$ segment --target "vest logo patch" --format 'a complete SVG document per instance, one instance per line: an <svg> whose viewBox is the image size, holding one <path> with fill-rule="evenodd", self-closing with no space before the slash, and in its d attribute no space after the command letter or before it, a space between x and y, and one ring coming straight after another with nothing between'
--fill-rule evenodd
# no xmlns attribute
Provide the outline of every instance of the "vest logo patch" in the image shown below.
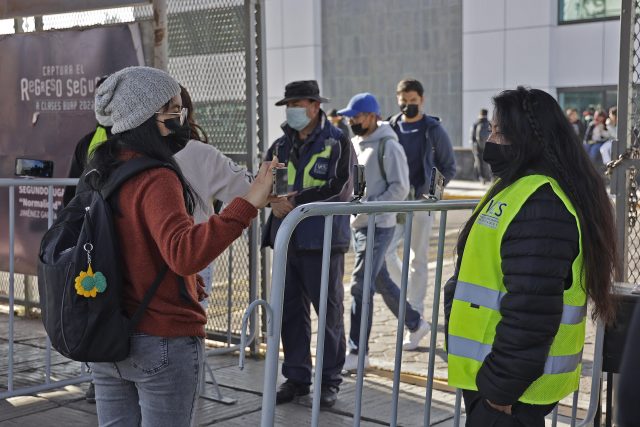
<svg viewBox="0 0 640 427"><path fill-rule="evenodd" d="M322 158L318 158L315 163L313 167L311 172L314 176L318 177L322 177L327 175L329 167L329 163L328 159Z"/></svg>
<svg viewBox="0 0 640 427"><path fill-rule="evenodd" d="M329 170L329 162L328 162L324 159L318 159L315 165L313 165L313 173L317 174L318 175L325 175Z"/></svg>
<svg viewBox="0 0 640 427"><path fill-rule="evenodd" d="M488 227L492 229L496 229L499 224L499 220L503 213L504 208L508 206L506 203L495 200L492 199L488 204L485 212L479 215L478 224Z"/></svg>

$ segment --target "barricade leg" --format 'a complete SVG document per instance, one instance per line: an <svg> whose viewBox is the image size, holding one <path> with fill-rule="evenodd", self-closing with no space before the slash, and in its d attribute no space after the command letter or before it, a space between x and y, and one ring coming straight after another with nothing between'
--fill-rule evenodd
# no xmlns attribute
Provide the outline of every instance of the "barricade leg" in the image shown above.
<svg viewBox="0 0 640 427"><path fill-rule="evenodd" d="M328 295L329 270L331 250L331 239L333 220L333 215L325 216L323 249L322 256L321 279L320 302L318 317L318 326L316 352L316 358L312 411L312 426L317 427L319 424L320 402L324 357L324 346L326 327L327 301Z"/></svg>
<svg viewBox="0 0 640 427"><path fill-rule="evenodd" d="M364 375L364 364L367 348L367 335L370 306L371 284L372 279L371 275L373 259L373 251L375 231L375 214L370 214L368 218L368 223L365 254L365 262L364 285L362 300L362 312L360 322L360 336L358 346L358 359L356 383L355 407L354 411L353 422L354 427L358 427L360 424L362 404L362 398Z"/></svg>
<svg viewBox="0 0 640 427"><path fill-rule="evenodd" d="M440 216L440 222L438 242L437 263L434 287L430 343L427 381L425 405L424 422L424 426L429 426L430 424L433 384L437 330L439 314L440 295L442 276L445 236L447 217L447 211L441 211Z"/></svg>
<svg viewBox="0 0 640 427"><path fill-rule="evenodd" d="M411 237L413 217L413 212L406 213L405 230L405 235L403 251L403 259L401 275L401 282L399 303L398 322L396 340L396 348L394 366L392 403L390 425L393 427L397 426L398 405L400 376L401 370L404 324L406 312L406 304L408 280L408 273L410 253Z"/></svg>

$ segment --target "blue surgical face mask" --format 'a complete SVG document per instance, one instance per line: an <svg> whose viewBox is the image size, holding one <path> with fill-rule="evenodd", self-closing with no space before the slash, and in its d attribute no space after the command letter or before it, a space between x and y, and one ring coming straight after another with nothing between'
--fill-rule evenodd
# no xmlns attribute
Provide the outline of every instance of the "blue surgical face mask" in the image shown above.
<svg viewBox="0 0 640 427"><path fill-rule="evenodd" d="M287 107L286 112L286 120L289 126L294 129L300 131L306 127L310 123L311 119L307 115L306 108L302 107Z"/></svg>

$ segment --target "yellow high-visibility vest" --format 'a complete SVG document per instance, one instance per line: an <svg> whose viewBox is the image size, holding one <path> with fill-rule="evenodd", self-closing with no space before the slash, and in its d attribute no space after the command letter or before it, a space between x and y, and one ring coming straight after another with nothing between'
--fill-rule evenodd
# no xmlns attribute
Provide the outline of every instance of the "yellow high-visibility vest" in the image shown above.
<svg viewBox="0 0 640 427"><path fill-rule="evenodd" d="M585 336L587 296L584 287L582 240L578 217L571 202L555 180L549 177L540 175L529 175L518 180L497 194L483 206L470 231L463 253L449 322L448 349L448 381L450 385L466 390L477 390L476 376L487 355L491 352L497 325L501 319L500 301L507 292L503 280L500 249L503 236L508 227L529 197L542 185L549 184L571 214L575 217L579 235L579 253L572 265L572 284L563 294L563 312L560 327L552 343L544 368L544 374L531 384L518 400L530 404L548 404L556 402L578 389Z"/></svg>
<svg viewBox="0 0 640 427"><path fill-rule="evenodd" d="M329 160L331 156L332 146L329 144L325 144L325 148L320 152L312 155L309 161L305 166L303 172L303 178L302 187L303 189L323 186L327 180L318 178L313 176L312 172L320 172L320 175L329 175L327 170L314 171L314 169L327 169L329 165ZM289 161L287 166L288 170L288 184L290 188L294 186L297 171L292 161Z"/></svg>

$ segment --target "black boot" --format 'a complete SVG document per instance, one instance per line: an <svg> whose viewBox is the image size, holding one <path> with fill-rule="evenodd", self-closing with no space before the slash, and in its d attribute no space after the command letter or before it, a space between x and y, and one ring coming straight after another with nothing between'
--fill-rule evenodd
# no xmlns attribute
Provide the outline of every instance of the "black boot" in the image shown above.
<svg viewBox="0 0 640 427"><path fill-rule="evenodd" d="M322 384L321 387L321 394L320 401L321 407L329 408L334 406L334 405L337 400L339 389L339 387L334 385Z"/></svg>
<svg viewBox="0 0 640 427"><path fill-rule="evenodd" d="M309 394L310 390L310 386L306 384L299 383L288 380L282 384L279 389L276 396L276 404L280 404L290 402L296 397L304 396Z"/></svg>

